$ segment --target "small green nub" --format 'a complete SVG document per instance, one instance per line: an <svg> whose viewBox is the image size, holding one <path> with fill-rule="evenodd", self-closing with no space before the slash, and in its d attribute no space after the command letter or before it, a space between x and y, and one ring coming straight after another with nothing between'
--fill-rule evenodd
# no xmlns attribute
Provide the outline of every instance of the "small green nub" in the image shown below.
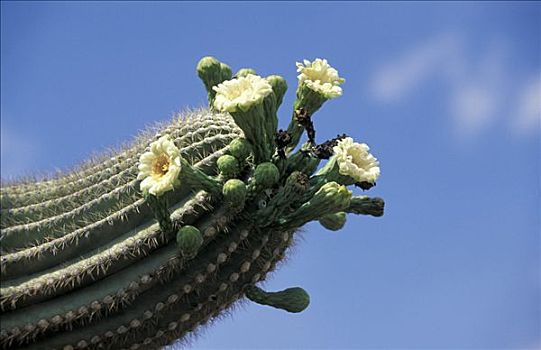
<svg viewBox="0 0 541 350"><path fill-rule="evenodd" d="M250 154L252 150L251 146L247 140L243 138L235 138L229 145L230 153L241 162L245 160Z"/></svg>
<svg viewBox="0 0 541 350"><path fill-rule="evenodd" d="M241 68L243 69L239 69L237 73L236 72L235 77L244 77L250 74L255 75L257 74L255 70L250 68Z"/></svg>
<svg viewBox="0 0 541 350"><path fill-rule="evenodd" d="M196 69L198 75L203 82L207 91L210 106L212 107L214 100L215 92L212 88L226 80L231 79L232 75L231 70L229 66L219 61L216 58L209 56L202 58L199 62Z"/></svg>
<svg viewBox="0 0 541 350"><path fill-rule="evenodd" d="M244 182L238 179L230 179L224 184L223 189L223 195L224 201L227 206L236 210L241 210L244 206L245 201L247 192L246 186Z"/></svg>
<svg viewBox="0 0 541 350"><path fill-rule="evenodd" d="M266 78L266 79L270 84L276 97L277 101L277 106L280 106L282 102L284 96L287 90L287 84L284 78L278 75L271 75Z"/></svg>
<svg viewBox="0 0 541 350"><path fill-rule="evenodd" d="M240 170L239 162L235 156L229 155L224 155L218 158L217 163L218 169L221 175L227 178L231 178L236 176L239 174Z"/></svg>
<svg viewBox="0 0 541 350"><path fill-rule="evenodd" d="M290 288L277 292L267 292L256 286L249 286L246 290L245 294L247 298L256 303L270 306L284 310L293 313L298 313L303 311L309 306L310 300L310 296L303 288L297 287Z"/></svg>
<svg viewBox="0 0 541 350"><path fill-rule="evenodd" d="M275 185L279 180L280 175L277 167L273 163L269 162L265 162L258 165L254 172L254 176L257 186L265 188L269 188Z"/></svg>
<svg viewBox="0 0 541 350"><path fill-rule="evenodd" d="M192 258L196 256L199 249L203 243L203 239L202 235L199 230L195 226L185 225L178 231L176 239L178 248L182 256L186 258Z"/></svg>
<svg viewBox="0 0 541 350"><path fill-rule="evenodd" d="M327 229L333 231L337 231L341 229L342 229L346 222L346 213L344 212L337 212L339 213L330 214L323 216L319 221L320 224Z"/></svg>
<svg viewBox="0 0 541 350"><path fill-rule="evenodd" d="M214 85L222 82L225 80L229 80L232 76L231 68L226 64L221 62L215 58L210 56L202 58L199 62L196 69L199 77L205 82L215 82Z"/></svg>

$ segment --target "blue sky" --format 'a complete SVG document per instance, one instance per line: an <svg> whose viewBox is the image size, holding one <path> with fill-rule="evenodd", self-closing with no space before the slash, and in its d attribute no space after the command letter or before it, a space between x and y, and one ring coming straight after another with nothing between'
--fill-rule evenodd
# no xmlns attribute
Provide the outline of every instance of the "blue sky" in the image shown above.
<svg viewBox="0 0 541 350"><path fill-rule="evenodd" d="M291 86L281 110L281 126L287 125L296 85L295 61L325 57L346 79L343 96L325 105L315 119L319 141L343 132L369 144L381 163L382 176L370 195L386 198L386 214L383 218L350 217L344 230L330 233L317 224L308 224L290 258L265 285L270 290L299 285L310 291L312 303L304 313L293 315L248 303L203 332L192 344L196 348L232 348L541 349L540 216L541 4L521 2L445 3L285 2L269 3L79 2L1 2L1 174L3 179L70 168L90 155L128 140L147 124L168 119L173 111L204 105L206 94L194 71L200 57L212 54L235 68L250 66L263 75L281 74Z"/></svg>

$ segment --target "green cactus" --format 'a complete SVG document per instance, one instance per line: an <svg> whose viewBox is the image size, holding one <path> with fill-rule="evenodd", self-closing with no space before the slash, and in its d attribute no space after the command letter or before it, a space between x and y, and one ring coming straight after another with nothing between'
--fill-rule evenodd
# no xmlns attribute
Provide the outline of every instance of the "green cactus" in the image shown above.
<svg viewBox="0 0 541 350"><path fill-rule="evenodd" d="M347 177L362 181L366 163L332 153L339 138L317 145L313 140L295 151L302 132L316 133L310 117L326 101L337 96L342 81L327 65L328 81L320 87L310 83L310 70L299 86L290 128L292 135L277 130L277 110L288 86L280 76L259 78L252 69L242 69L231 81L231 68L214 58L205 57L196 68L206 88L211 108L184 112L171 122L143 134L128 148L84 164L80 169L45 180L27 180L5 186L1 189L1 277L0 300L1 322L0 345L4 348L55 349L153 349L180 339L218 315L244 296L255 302L298 313L309 305L309 296L301 287L268 294L256 286L283 259L293 242L296 230L309 221L318 220L327 228L337 230L343 226L346 213L383 216L383 199L353 195L340 180ZM324 167L315 175L318 163L332 156L332 169ZM298 110L305 108L311 112L300 120ZM238 86L246 88L235 96ZM240 84L229 92L228 86ZM331 85L332 93L324 91Z"/></svg>

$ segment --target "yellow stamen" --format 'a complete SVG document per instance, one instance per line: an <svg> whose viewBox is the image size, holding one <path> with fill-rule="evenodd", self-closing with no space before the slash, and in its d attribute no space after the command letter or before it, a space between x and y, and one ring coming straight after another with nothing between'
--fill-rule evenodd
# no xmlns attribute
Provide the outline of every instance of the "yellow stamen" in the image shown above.
<svg viewBox="0 0 541 350"><path fill-rule="evenodd" d="M169 169L170 162L168 156L161 154L155 161L153 165L153 175L158 176L156 177L161 177L166 174Z"/></svg>

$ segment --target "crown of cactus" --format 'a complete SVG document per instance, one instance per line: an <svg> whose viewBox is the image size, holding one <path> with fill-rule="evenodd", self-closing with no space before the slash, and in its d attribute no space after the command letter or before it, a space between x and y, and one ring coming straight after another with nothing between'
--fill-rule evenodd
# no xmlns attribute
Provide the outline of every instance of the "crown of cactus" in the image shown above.
<svg viewBox="0 0 541 350"><path fill-rule="evenodd" d="M366 190L373 186L380 173L379 164L366 145L357 143L345 135L320 143L316 142L313 116L325 102L342 94L341 85L344 81L325 59L298 63L299 83L291 121L287 130L277 130L277 112L288 86L281 76L259 77L253 69L242 68L233 78L230 67L212 57L205 57L198 63L197 72L208 92L209 108L183 113L167 125L143 134L131 147L85 165L80 169L45 180L11 183L1 189L1 326L0 343L3 348L58 349L153 349L184 338L243 298L291 312L300 312L309 305L309 294L299 286L269 293L257 286L285 255L294 241L295 230L316 219L328 230L338 230L344 226L347 213L382 216L384 200L354 195L346 186L356 185ZM297 147L305 130L308 141ZM322 160L328 161L317 171Z"/></svg>

